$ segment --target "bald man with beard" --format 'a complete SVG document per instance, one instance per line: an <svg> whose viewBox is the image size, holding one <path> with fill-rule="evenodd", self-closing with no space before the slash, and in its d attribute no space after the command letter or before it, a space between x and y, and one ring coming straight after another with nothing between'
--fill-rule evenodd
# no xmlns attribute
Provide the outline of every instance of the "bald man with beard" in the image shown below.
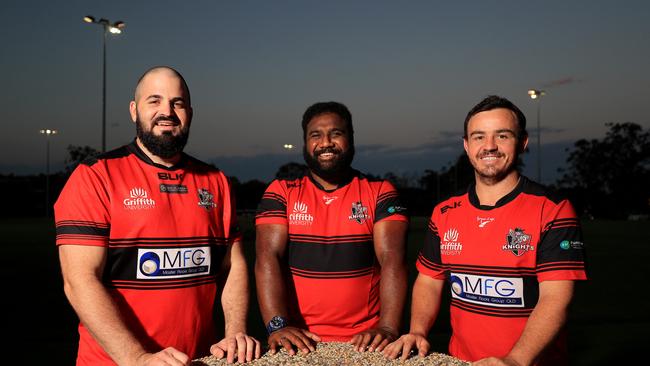
<svg viewBox="0 0 650 366"><path fill-rule="evenodd" d="M65 294L80 319L77 365L189 365L192 358L212 354L229 362L246 362L260 357L260 343L245 333L249 294L247 270L229 182L223 172L184 153L193 113L188 85L178 71L165 66L149 69L139 80L129 110L136 127L136 138L132 143L83 162L72 174L55 205L56 232ZM225 321L225 337L218 341L212 313L219 293Z"/></svg>

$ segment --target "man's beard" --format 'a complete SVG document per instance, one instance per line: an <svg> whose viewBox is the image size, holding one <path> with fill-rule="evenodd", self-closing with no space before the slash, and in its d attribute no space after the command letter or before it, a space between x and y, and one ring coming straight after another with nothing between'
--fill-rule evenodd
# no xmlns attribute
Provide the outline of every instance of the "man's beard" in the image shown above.
<svg viewBox="0 0 650 366"><path fill-rule="evenodd" d="M160 135L155 135L152 130L156 122L164 120L174 121L178 123L178 120L171 117L160 117L153 121L151 130L146 130L138 115L136 118L136 134L139 139L146 149L154 155L166 159L171 158L182 152L187 142L189 135L189 127L188 125L181 127L177 136L170 132L166 132Z"/></svg>
<svg viewBox="0 0 650 366"><path fill-rule="evenodd" d="M328 180L334 180L342 176L341 175L349 170L355 154L354 146L350 146L347 151L342 152L337 149L327 148L315 152L313 158L308 152L306 146L303 149L303 157L307 165L312 172L321 178ZM318 161L318 155L327 152L338 153L333 161L324 164Z"/></svg>
<svg viewBox="0 0 650 366"><path fill-rule="evenodd" d="M518 158L518 155L515 155L514 160L509 162L507 165L502 168L494 167L495 166L481 168L478 162L476 164L470 160L478 176L485 182L490 184L494 184L499 182L506 178L509 174L517 169L517 165L516 162ZM475 158L479 162L481 157L488 155L495 155L500 158L504 155L500 152L495 154L493 153L483 153Z"/></svg>

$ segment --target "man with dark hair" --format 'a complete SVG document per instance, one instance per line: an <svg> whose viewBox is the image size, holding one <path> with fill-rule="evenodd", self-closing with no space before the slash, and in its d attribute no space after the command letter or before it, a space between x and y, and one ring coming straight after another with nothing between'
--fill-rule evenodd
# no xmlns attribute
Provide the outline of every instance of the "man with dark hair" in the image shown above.
<svg viewBox="0 0 650 366"><path fill-rule="evenodd" d="M247 271L229 183L222 172L183 153L189 134L192 112L188 85L177 71L168 67L154 67L139 79L129 112L136 127L136 138L132 143L84 162L77 167L66 184L55 206L56 236L66 295L80 319L77 365L189 365L192 358L212 353L219 358L227 357L228 362L245 362L260 357L260 343L246 334L246 318L248 307L248 286ZM225 338L217 343L213 315L216 297L219 290L225 319Z"/></svg>
<svg viewBox="0 0 650 366"><path fill-rule="evenodd" d="M384 355L392 359L401 355L404 360L415 347L423 357L429 350L427 335L438 313L444 281L449 281L451 292L451 322L453 332L449 346L450 355L476 362L472 365L562 365L567 363L564 327L575 281L585 279L584 252L579 222L569 201L557 196L544 187L519 174L514 163L527 146L528 138L525 128L525 118L519 109L505 98L490 96L478 104L469 112L465 121L464 148L475 170L475 181L465 193L449 198L436 206L430 220L425 241L417 261L418 275L413 290L410 332L385 348Z"/></svg>
<svg viewBox="0 0 650 366"><path fill-rule="evenodd" d="M277 179L270 184L260 203L256 220L257 235L256 242L257 259L255 269L259 305L269 334L268 343L272 353L282 346L291 354L295 353L294 347L305 353L312 352L317 341L350 341L358 351L380 351L397 337L406 292L405 239L408 223L405 206L400 202L396 189L387 181L370 179L351 167L354 154L352 119L349 110L339 102L315 103L305 111L302 122L304 141L303 155L309 168L308 173L296 179Z"/></svg>

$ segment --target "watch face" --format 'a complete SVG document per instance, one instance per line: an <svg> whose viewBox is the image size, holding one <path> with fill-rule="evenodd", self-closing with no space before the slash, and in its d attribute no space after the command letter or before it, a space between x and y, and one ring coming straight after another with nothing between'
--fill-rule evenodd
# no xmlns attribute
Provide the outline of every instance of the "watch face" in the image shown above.
<svg viewBox="0 0 650 366"><path fill-rule="evenodd" d="M285 319L279 316L274 316L270 321L268 325L268 328L269 332L274 332L272 331L278 330L286 326L286 324L287 324Z"/></svg>

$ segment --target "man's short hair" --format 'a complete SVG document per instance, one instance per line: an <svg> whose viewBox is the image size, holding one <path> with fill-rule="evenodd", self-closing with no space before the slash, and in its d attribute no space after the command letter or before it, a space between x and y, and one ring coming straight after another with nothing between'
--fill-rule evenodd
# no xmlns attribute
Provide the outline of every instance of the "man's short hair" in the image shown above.
<svg viewBox="0 0 650 366"><path fill-rule="evenodd" d="M345 122L349 132L349 138L350 144L353 144L353 136L354 132L353 130L351 113L345 105L338 102L330 101L328 102L319 102L312 105L305 111L302 118L303 140L306 139L307 125L315 117L323 114L332 113L337 115Z"/></svg>
<svg viewBox="0 0 650 366"><path fill-rule="evenodd" d="M528 135L526 128L526 118L522 111L508 99L495 95L489 95L472 108L467 115L464 122L464 138L467 139L467 133L468 123L471 118L478 113L495 109L502 108L510 110L515 114L518 124L519 129L518 134L518 138L520 139Z"/></svg>

